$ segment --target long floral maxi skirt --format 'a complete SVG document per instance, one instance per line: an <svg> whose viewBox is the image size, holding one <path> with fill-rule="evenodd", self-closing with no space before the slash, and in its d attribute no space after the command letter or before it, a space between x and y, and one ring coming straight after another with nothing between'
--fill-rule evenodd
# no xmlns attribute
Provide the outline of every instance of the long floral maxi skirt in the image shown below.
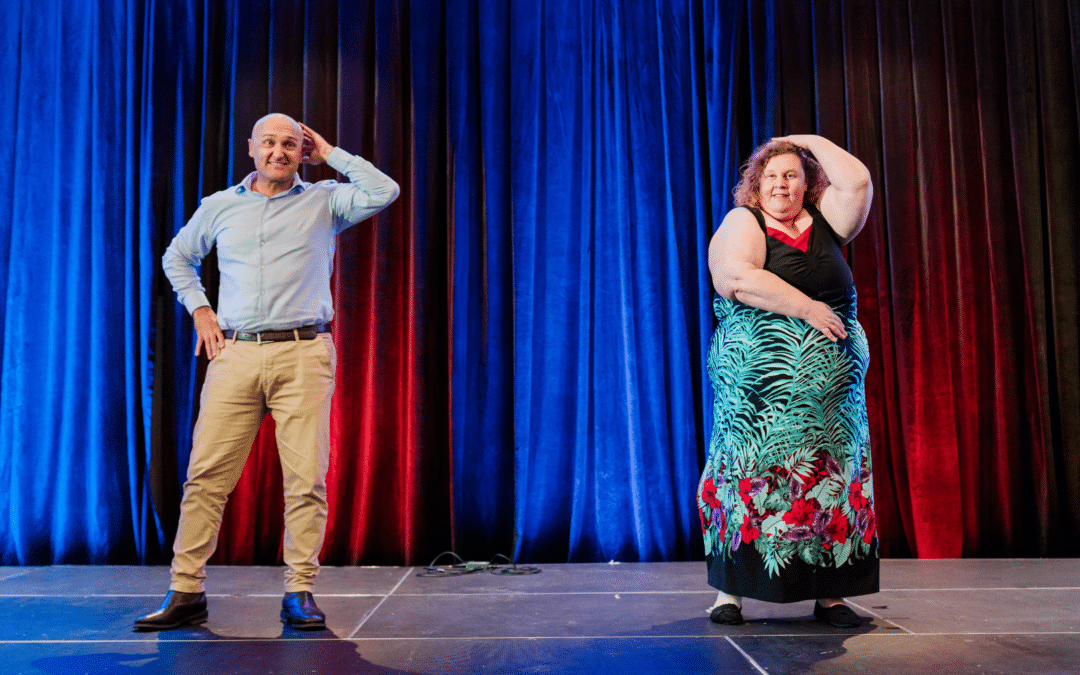
<svg viewBox="0 0 1080 675"><path fill-rule="evenodd" d="M714 392L714 423L708 461L699 485L698 498L710 584L729 594L775 602L855 596L879 591L879 566L864 381L869 356L865 334L857 322L854 287L824 299L843 320L849 337L834 344L803 320L783 316L719 297L713 302L719 324L709 349L707 365Z"/></svg>

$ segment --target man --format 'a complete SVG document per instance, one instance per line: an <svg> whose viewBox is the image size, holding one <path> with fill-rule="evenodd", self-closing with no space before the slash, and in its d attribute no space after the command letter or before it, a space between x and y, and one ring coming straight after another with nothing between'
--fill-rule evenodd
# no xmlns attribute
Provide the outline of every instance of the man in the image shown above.
<svg viewBox="0 0 1080 675"><path fill-rule="evenodd" d="M203 386L174 549L170 590L158 610L135 621L136 631L159 630L204 622L208 614L204 590L205 564L215 549L224 506L238 480L256 434L267 411L274 416L285 491L285 591L280 620L298 629L324 629L325 616L312 597L327 516L325 479L329 454L329 413L335 374L335 351L329 330L333 312L330 285L335 237L340 231L382 210L398 196L398 184L363 159L331 146L317 132L283 114L270 114L255 123L248 147L256 170L237 185L206 198L163 255L163 267L179 299L192 314L197 334L196 357L204 348L210 361ZM216 243L220 273L218 314L211 309L196 270ZM301 181L297 174L300 163L325 163L347 176L350 182L325 181L313 184Z"/></svg>

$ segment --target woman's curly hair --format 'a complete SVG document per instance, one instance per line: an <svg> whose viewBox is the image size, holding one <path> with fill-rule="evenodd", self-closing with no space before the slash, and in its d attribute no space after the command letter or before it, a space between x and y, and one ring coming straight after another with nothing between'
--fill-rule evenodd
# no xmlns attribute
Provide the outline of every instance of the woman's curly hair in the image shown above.
<svg viewBox="0 0 1080 675"><path fill-rule="evenodd" d="M741 169L739 182L733 191L735 206L749 206L760 209L760 184L762 175L766 166L771 159L777 156L790 153L796 154L799 158L806 176L807 188L804 198L804 204L811 203L816 205L830 182L822 167L808 150L785 140L772 140L760 146L755 150Z"/></svg>

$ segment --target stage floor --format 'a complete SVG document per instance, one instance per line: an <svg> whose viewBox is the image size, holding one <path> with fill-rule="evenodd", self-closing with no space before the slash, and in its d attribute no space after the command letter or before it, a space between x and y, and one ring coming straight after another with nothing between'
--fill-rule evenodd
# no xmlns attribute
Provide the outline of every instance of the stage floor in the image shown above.
<svg viewBox="0 0 1080 675"><path fill-rule="evenodd" d="M1022 559L1018 560L883 560L881 593L852 599L851 605L867 620L862 629L835 630L812 619L812 602L778 605L749 601L744 605L745 626L728 627L711 624L705 611L715 596L704 581L704 563L539 565L540 574L513 577L485 572L450 578L419 578L420 568L324 568L315 596L328 617L328 630L308 634L284 628L279 620L283 568L215 567L208 572L209 620L204 626L156 633L132 633L132 621L157 607L169 584L167 567L0 567L0 673L75 675L146 673L236 674L465 673L585 673L607 675L638 673L952 673L1080 673L1080 560Z"/></svg>

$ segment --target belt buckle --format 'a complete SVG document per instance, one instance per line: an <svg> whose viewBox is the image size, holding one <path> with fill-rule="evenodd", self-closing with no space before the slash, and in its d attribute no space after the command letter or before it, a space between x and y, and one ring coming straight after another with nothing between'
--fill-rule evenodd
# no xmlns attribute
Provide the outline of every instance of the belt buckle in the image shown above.
<svg viewBox="0 0 1080 675"><path fill-rule="evenodd" d="M256 340L257 344L261 346L262 342L261 332L256 332Z"/></svg>

